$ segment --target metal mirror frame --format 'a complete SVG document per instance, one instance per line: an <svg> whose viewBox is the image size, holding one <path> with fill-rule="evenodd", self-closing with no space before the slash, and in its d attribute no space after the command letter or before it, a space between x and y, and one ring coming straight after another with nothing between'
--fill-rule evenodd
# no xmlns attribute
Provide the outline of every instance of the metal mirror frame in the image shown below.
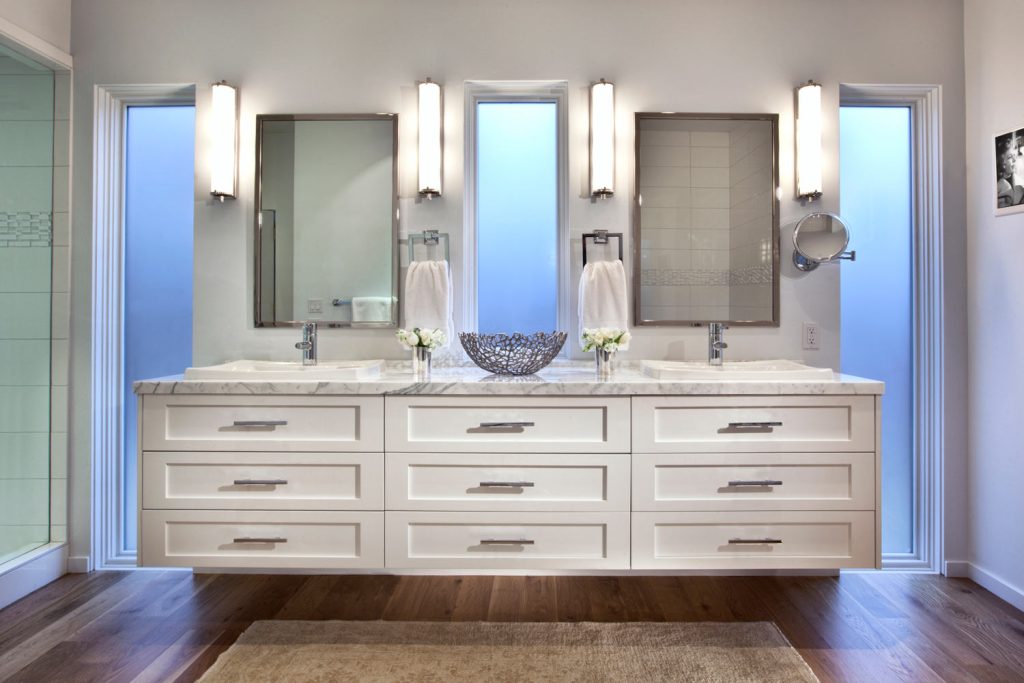
<svg viewBox="0 0 1024 683"><path fill-rule="evenodd" d="M658 326L667 327L700 326L710 323L721 323L736 326L780 327L780 218L779 179L779 114L738 113L660 112L635 112L634 142L633 243L633 317L635 326ZM772 320L644 320L641 315L641 236L642 232L640 204L640 122L646 119L714 120L721 121L769 121L772 127L772 185L773 189L772 204Z"/></svg>
<svg viewBox="0 0 1024 683"><path fill-rule="evenodd" d="M849 245L851 234L849 226L841 216L831 212L818 211L807 215L800 219L795 225L792 236L793 246L793 262L796 268L803 272L811 272L824 263L829 263L839 260L856 260L856 251L846 251ZM826 258L815 258L808 256L800 249L798 240L801 227L806 221L820 216L824 216L840 223L846 232L846 238L841 248L830 256Z"/></svg>
<svg viewBox="0 0 1024 683"><path fill-rule="evenodd" d="M254 246L254 323L256 328L281 327L301 327L306 321L302 320L282 321L269 321L261 319L261 222L262 184L261 180L263 127L264 122L273 121L360 121L383 120L392 121L392 204L391 211L392 233L392 294L394 301L392 320L387 322L362 322L358 323L315 319L320 328L397 328L399 320L398 306L399 302L399 240L398 201L399 125L397 113L369 113L365 114L260 114L256 115L255 138L256 152L255 159Z"/></svg>

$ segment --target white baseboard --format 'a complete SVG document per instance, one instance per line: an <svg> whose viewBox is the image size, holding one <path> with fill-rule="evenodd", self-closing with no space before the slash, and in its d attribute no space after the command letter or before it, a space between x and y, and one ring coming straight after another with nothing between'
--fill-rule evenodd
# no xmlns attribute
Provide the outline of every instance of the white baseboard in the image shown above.
<svg viewBox="0 0 1024 683"><path fill-rule="evenodd" d="M10 562L14 566L0 574L0 609L8 605L64 575L67 567L67 545L63 543L52 543L29 553L15 561Z"/></svg>
<svg viewBox="0 0 1024 683"><path fill-rule="evenodd" d="M967 573L957 575L963 575L986 590L990 591L1019 609L1024 610L1024 591L1019 586L1015 586L1007 581L971 562L964 562L967 566ZM945 574L949 576L958 574Z"/></svg>
<svg viewBox="0 0 1024 683"><path fill-rule="evenodd" d="M971 564L969 562L961 560L947 560L944 564L943 574L948 577L954 578L957 577L969 577Z"/></svg>
<svg viewBox="0 0 1024 683"><path fill-rule="evenodd" d="M68 573L88 573L92 571L91 558L88 556L72 556L68 558L67 565L67 569Z"/></svg>

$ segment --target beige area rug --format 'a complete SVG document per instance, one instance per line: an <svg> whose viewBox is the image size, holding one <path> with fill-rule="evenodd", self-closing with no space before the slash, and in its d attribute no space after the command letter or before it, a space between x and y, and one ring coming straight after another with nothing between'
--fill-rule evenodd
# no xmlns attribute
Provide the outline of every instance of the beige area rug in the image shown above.
<svg viewBox="0 0 1024 683"><path fill-rule="evenodd" d="M773 623L481 623L313 621L262 621L252 624L201 679L203 683L271 681L388 681L413 682L611 681L786 682L818 681L812 671Z"/></svg>

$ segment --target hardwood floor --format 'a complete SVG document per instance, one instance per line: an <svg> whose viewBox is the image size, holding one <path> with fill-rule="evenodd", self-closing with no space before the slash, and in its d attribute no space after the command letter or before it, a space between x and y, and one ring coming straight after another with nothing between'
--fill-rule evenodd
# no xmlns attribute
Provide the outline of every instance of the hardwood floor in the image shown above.
<svg viewBox="0 0 1024 683"><path fill-rule="evenodd" d="M254 621L262 619L601 621L774 621L823 681L1024 681L1024 614L967 580L908 574L845 574L838 578L794 577L512 577L199 575L178 571L134 571L70 575L0 611L0 681L193 681Z"/></svg>

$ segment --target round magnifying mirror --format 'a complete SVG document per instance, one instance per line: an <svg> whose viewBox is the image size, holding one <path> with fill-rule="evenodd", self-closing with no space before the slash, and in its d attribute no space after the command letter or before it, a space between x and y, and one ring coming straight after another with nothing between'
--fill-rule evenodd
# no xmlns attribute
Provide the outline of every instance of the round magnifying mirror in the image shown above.
<svg viewBox="0 0 1024 683"><path fill-rule="evenodd" d="M816 212L803 217L796 225L793 235L794 248L793 261L797 268L805 272L813 270L820 264L842 258L854 259L853 252L847 257L846 252L850 236L848 227L840 217L834 214L823 212Z"/></svg>

